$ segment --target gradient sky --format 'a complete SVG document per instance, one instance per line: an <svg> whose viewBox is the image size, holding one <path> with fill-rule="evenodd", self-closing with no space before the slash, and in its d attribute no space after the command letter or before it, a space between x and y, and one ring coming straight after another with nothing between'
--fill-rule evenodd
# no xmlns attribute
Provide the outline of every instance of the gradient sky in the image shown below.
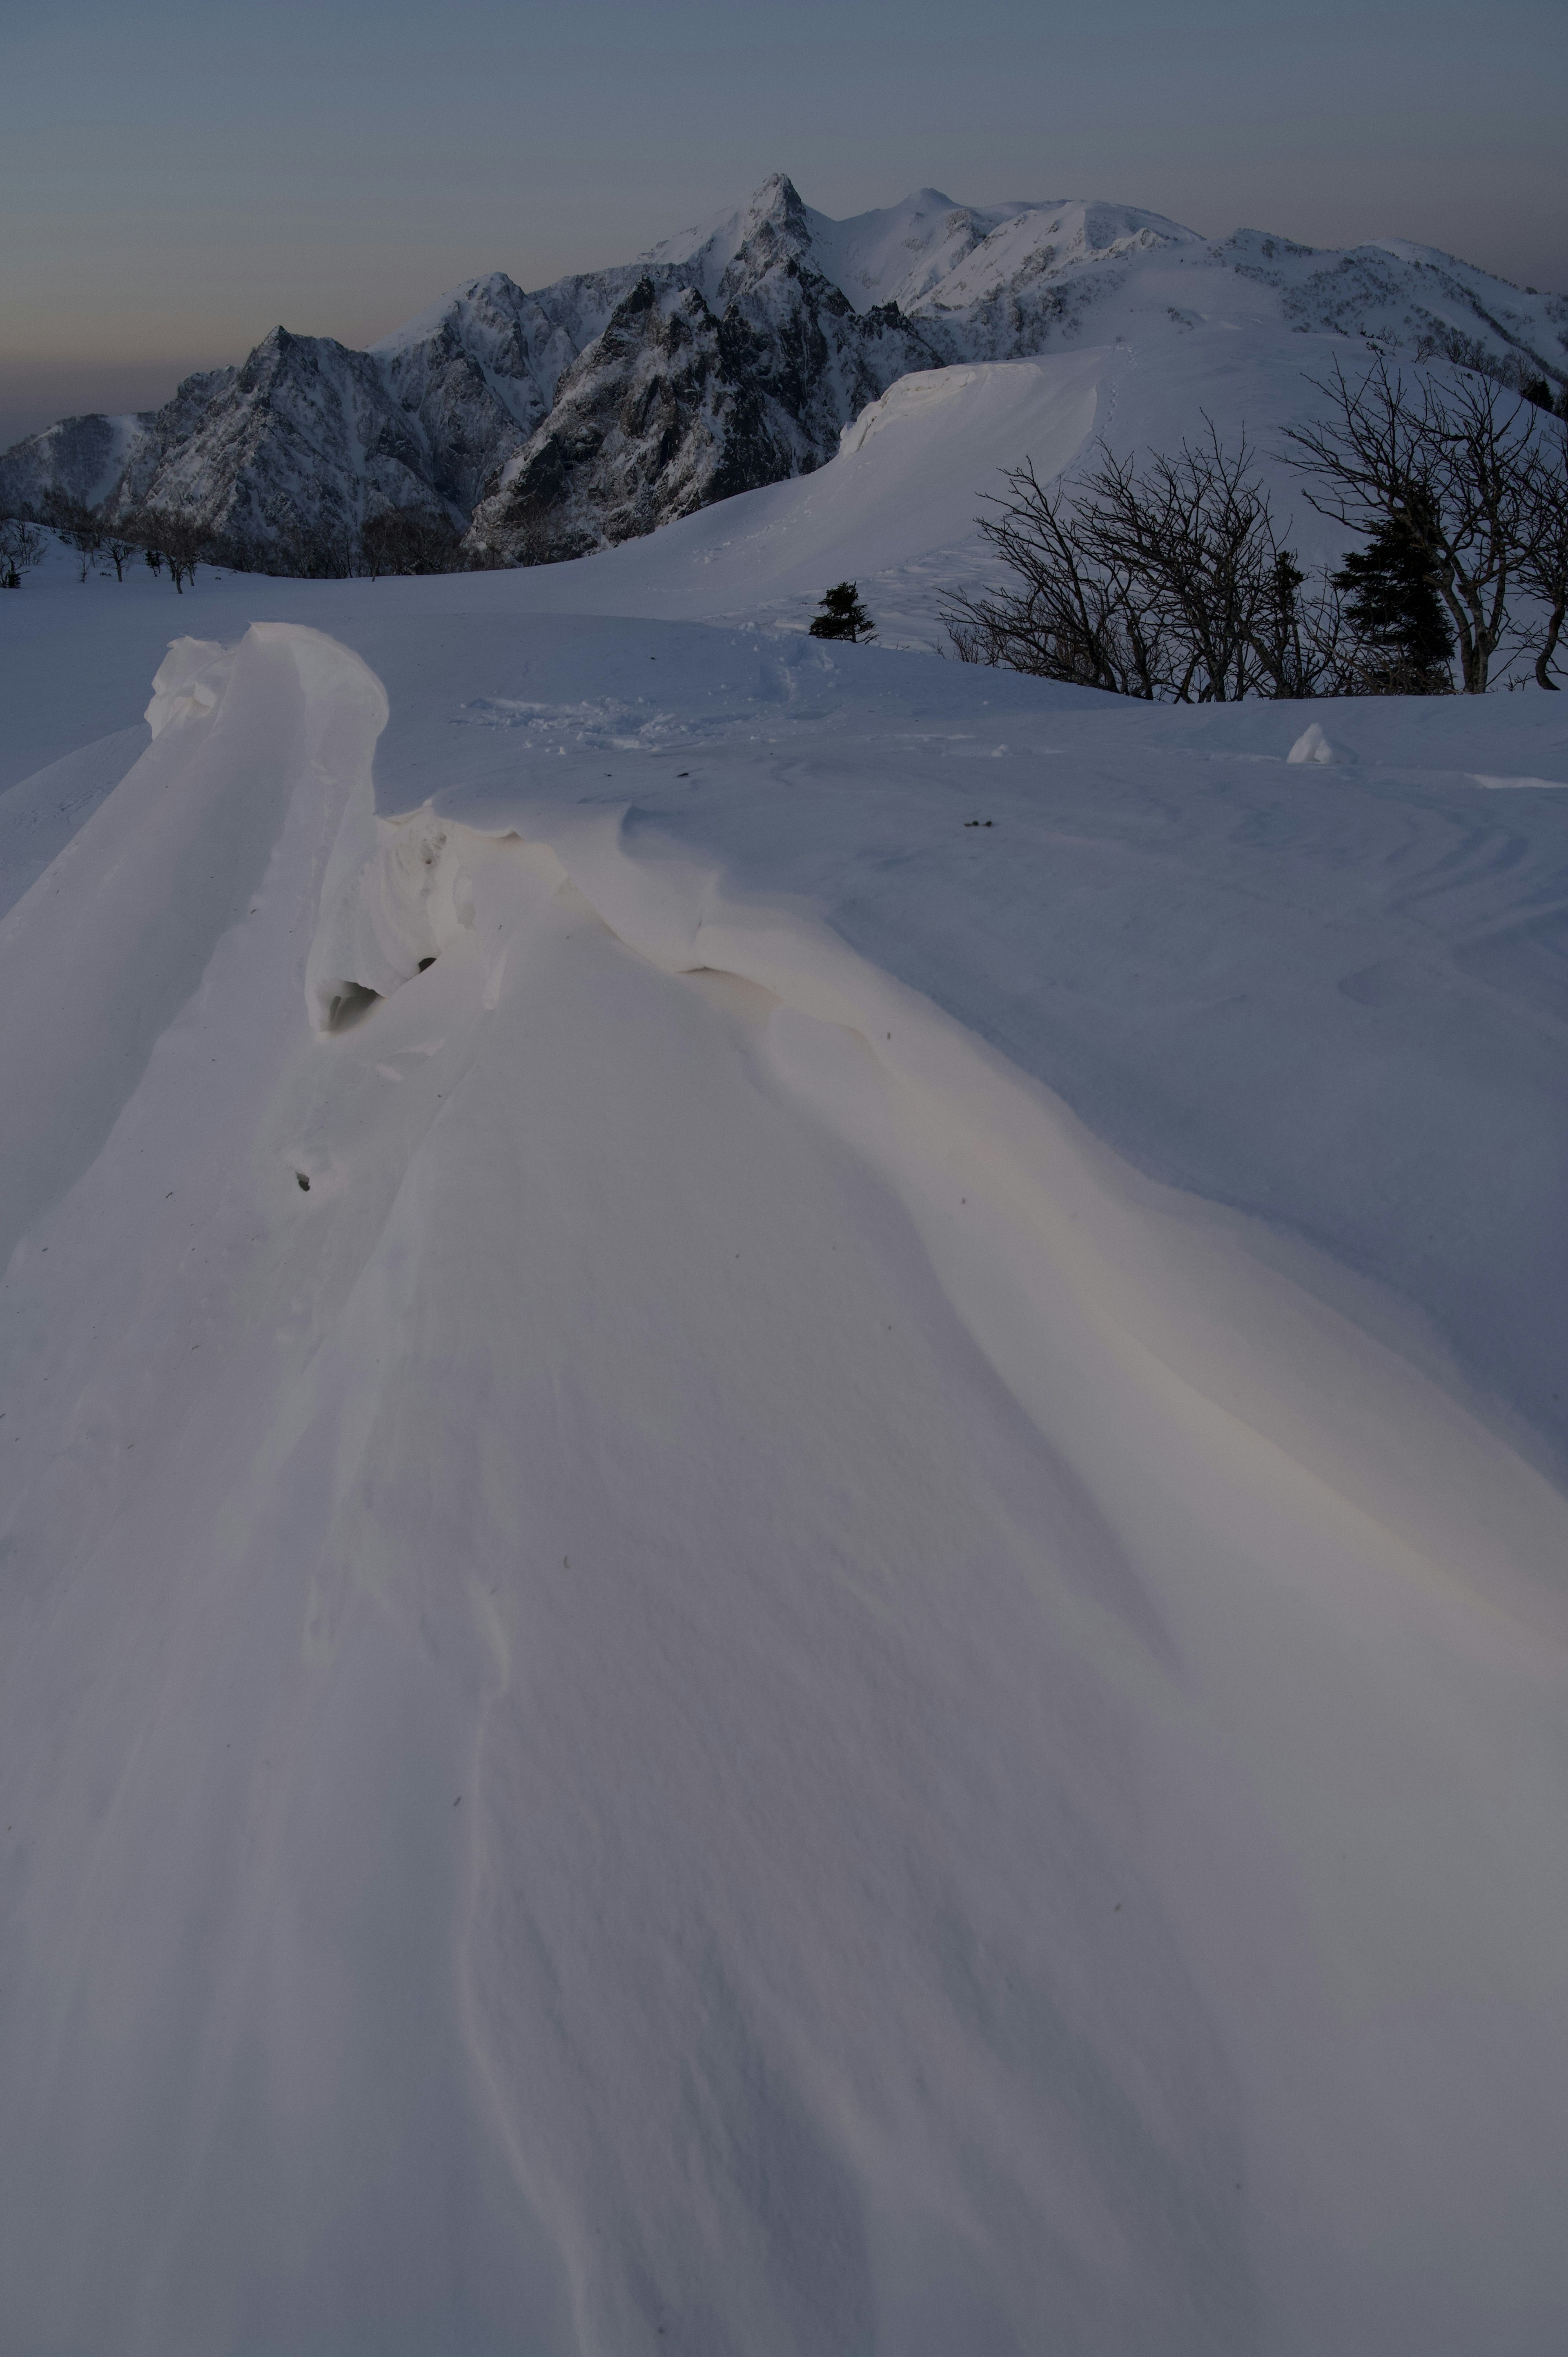
<svg viewBox="0 0 1568 2357"><path fill-rule="evenodd" d="M932 184L960 200L1098 196L1157 210L1210 235L1249 224L1325 246L1395 234L1438 245L1520 282L1568 293L1568 13L1564 0L1322 0L1311 13L1271 0L585 0L553 7L484 0L0 0L0 445L70 410L155 404L188 368L238 360L274 324L366 343L463 278L500 266L527 286L634 254L784 169L811 205L842 217Z"/></svg>

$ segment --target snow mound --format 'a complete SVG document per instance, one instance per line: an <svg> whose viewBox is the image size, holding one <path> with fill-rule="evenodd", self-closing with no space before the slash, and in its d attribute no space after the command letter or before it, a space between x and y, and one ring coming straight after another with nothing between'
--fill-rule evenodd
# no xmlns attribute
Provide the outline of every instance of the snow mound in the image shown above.
<svg viewBox="0 0 1568 2357"><path fill-rule="evenodd" d="M1326 765L1343 760L1346 757L1330 742L1320 723L1313 721L1293 743L1286 756L1287 763Z"/></svg>

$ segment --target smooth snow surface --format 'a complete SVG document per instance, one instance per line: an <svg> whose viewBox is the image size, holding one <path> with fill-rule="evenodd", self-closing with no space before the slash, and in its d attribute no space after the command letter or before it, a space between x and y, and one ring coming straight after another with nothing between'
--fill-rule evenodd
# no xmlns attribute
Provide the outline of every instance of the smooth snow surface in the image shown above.
<svg viewBox="0 0 1568 2357"><path fill-rule="evenodd" d="M877 2357L1539 2357L1568 2333L1568 1426L1562 1378L1568 727L1550 697L1164 711L768 625L837 576L938 581L985 469L1047 442L1065 465L1110 396L1146 397L1089 355L907 381L856 423L833 466L581 565L427 582L76 585L60 567L0 604L12 784L0 797L0 1212L10 1258L0 1304L1 2276L6 2353L199 2357L624 2356Z"/></svg>

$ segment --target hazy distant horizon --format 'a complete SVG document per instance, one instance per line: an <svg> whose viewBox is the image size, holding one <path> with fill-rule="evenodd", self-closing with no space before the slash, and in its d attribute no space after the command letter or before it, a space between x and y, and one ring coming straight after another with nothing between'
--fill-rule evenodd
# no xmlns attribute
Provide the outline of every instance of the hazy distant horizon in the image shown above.
<svg viewBox="0 0 1568 2357"><path fill-rule="evenodd" d="M618 263L787 170L811 206L842 219L933 185L966 203L1089 195L1162 212L1210 237L1250 226L1329 249L1395 236L1434 246L1520 285L1568 294L1568 13L1558 0L1326 0L1309 17L1283 0L1108 0L1091 15L1048 0L973 0L958 22L942 0L798 0L785 12L763 0L581 0L571 13L511 0L274 0L266 12L214 11L202 0L73 0L71 10L16 13L0 36L0 445L75 410L156 405L190 369L238 361L276 324L362 348L465 279L500 267L526 287Z"/></svg>

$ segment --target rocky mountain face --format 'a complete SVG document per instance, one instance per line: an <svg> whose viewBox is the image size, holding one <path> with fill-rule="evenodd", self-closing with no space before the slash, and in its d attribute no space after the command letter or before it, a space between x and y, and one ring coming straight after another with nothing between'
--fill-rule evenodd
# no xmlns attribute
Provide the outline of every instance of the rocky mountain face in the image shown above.
<svg viewBox="0 0 1568 2357"><path fill-rule="evenodd" d="M550 414L559 375L598 334L639 272L636 267L568 281L530 296L501 274L472 282L369 352L275 328L241 367L188 378L163 409L125 417L69 419L0 456L0 512L38 515L54 490L115 519L176 513L194 518L227 561L283 573L332 565L352 549L367 520L392 509L438 513L463 528L482 494Z"/></svg>
<svg viewBox="0 0 1568 2357"><path fill-rule="evenodd" d="M843 223L813 211L779 175L737 210L666 241L636 262L527 294L502 273L472 281L367 352L275 328L241 367L192 377L156 413L68 419L0 456L0 513L36 514L59 491L116 520L176 512L197 520L227 561L283 572L346 565L367 520L392 509L442 514L461 531L476 563L548 562L619 541L736 492L814 468L834 454L843 427L903 374L964 361L1010 360L1130 333L1145 339L1180 333L1242 278L1278 326L1347 337L1417 359L1439 355L1520 385L1532 376L1568 385L1568 300L1515 288L1453 258L1399 240L1332 254L1246 230L1212 242L1158 215L1093 202L962 208L934 189Z"/></svg>
<svg viewBox="0 0 1568 2357"><path fill-rule="evenodd" d="M857 310L843 291L813 264L809 218L789 181L777 180L752 204L735 238L722 231L681 258L650 257L604 327L559 379L551 411L475 512L468 540L476 552L525 563L567 557L633 536L730 494L815 468L833 454L843 425L900 376L943 363L945 350L890 302Z"/></svg>

